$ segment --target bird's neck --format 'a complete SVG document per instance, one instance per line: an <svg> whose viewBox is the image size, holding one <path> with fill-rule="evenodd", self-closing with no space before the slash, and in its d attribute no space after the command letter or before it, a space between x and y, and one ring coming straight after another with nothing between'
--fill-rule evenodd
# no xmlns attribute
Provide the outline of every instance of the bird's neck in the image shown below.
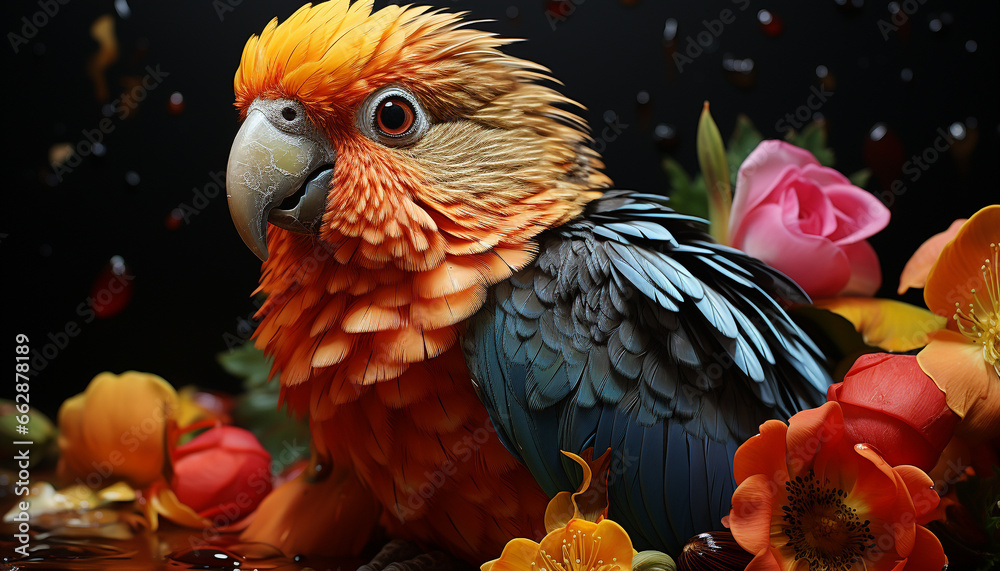
<svg viewBox="0 0 1000 571"><path fill-rule="evenodd" d="M355 239L331 246L311 238L280 231L269 239L270 259L265 263L259 290L268 296L257 316L261 321L255 333L255 344L274 358L283 388L307 383L332 402L347 402L359 398L359 388L397 379L411 366L443 354L456 344L465 320L476 312L486 300L487 288L531 262L536 254L531 242L518 248L497 246L476 254L448 255L435 267L420 271L404 270L388 262L380 267L365 267L352 262L359 242Z"/></svg>

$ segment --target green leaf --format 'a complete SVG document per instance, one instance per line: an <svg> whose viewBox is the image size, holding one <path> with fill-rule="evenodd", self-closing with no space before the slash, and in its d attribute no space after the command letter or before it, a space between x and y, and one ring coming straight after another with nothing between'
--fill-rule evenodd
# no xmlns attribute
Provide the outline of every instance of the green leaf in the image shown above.
<svg viewBox="0 0 1000 571"><path fill-rule="evenodd" d="M861 188L865 188L872 174L871 170L867 168L864 168L855 172L848 177L851 183L856 186Z"/></svg>
<svg viewBox="0 0 1000 571"><path fill-rule="evenodd" d="M58 430L51 420L37 408L29 408L26 414L16 408L28 406L26 404L5 399L0 399L0 458L0 467L16 471L20 468L33 467L52 455L58 453L57 440ZM21 465L16 457L24 447L13 442L31 440L35 444L27 460L28 466ZM22 424L19 420L27 420L27 424Z"/></svg>
<svg viewBox="0 0 1000 571"><path fill-rule="evenodd" d="M696 145L699 164L704 177L708 200L708 214L710 226L710 233L716 241L722 244L728 244L728 227L732 198L729 165L721 135L709 111L709 105L706 100L697 127Z"/></svg>
<svg viewBox="0 0 1000 571"><path fill-rule="evenodd" d="M996 515L1000 510L1000 467L993 466L993 474L974 475L956 483L955 487L958 500L968 511L980 527L982 533L987 539L987 545L976 545L975 549L983 563L977 570L995 569L994 565L1000 561L1000 518ZM956 539L961 542L980 534L972 529L972 533L957 535ZM965 545L968 549L974 546Z"/></svg>
<svg viewBox="0 0 1000 571"><path fill-rule="evenodd" d="M735 188L738 171L740 166L763 139L761 134L746 115L740 114L737 118L733 133L728 142L727 157L731 184Z"/></svg>
<svg viewBox="0 0 1000 571"><path fill-rule="evenodd" d="M679 162L671 158L665 158L662 163L671 185L670 200L671 207L678 212L704 218L708 217L708 203L703 178L699 175L693 182Z"/></svg>
<svg viewBox="0 0 1000 571"><path fill-rule="evenodd" d="M310 435L307 420L292 418L284 406L279 406L280 388L278 373L269 381L273 359L266 356L249 341L238 348L219 354L217 358L222 367L233 376L243 379L245 393L237 398L233 414L234 422L252 432L272 456L272 469L276 473L298 460L310 456Z"/></svg>
<svg viewBox="0 0 1000 571"><path fill-rule="evenodd" d="M238 348L218 354L216 358L225 371L231 375L244 380L244 388L249 389L264 386L268 384L273 359L267 357L249 341ZM277 373L274 379L274 386L279 386Z"/></svg>
<svg viewBox="0 0 1000 571"><path fill-rule="evenodd" d="M831 167L835 161L833 150L827 147L827 138L826 125L825 121L813 121L806 126L801 133L794 130L789 131L786 137L788 142L807 150L815 156L821 165Z"/></svg>

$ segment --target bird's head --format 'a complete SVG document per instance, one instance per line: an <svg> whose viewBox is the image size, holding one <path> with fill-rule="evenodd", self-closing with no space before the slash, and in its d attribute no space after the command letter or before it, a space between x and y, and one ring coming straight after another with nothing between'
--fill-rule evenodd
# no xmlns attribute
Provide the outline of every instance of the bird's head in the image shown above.
<svg viewBox="0 0 1000 571"><path fill-rule="evenodd" d="M602 174L599 156L587 146L586 124L561 107L573 103L538 81L546 79L544 67L504 54L498 49L511 41L468 28L459 15L415 7L389 6L373 13L371 1L334 0L314 6L305 5L281 24L274 20L246 44L235 80L236 103L244 122L234 142L227 167L227 193L232 217L245 243L262 259L267 259L269 243L298 233L334 245L355 240L352 260L370 269L389 265L414 272L435 267L449 255L482 252L500 244L523 244L543 230L572 219L610 181Z"/></svg>

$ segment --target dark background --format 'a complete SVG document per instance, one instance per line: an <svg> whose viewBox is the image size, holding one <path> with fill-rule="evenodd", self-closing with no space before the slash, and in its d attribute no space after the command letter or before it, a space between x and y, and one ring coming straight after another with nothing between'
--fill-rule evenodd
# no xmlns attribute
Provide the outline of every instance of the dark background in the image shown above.
<svg viewBox="0 0 1000 571"><path fill-rule="evenodd" d="M4 2L4 167L0 246L5 287L4 336L27 333L39 357L32 382L31 401L49 415L100 371L136 369L160 374L178 387L190 383L236 391L239 386L216 365L215 355L249 333L247 321L255 307L250 298L260 267L231 225L223 190L209 200L213 173L224 171L231 141L238 127L231 86L245 40L275 16L285 19L301 2L236 0L164 2L69 0L52 16L28 39L23 19L44 11L43 2ZM888 2L783 1L691 2L584 0L551 3L544 0L438 1L439 6L467 11L487 29L527 40L508 49L545 65L565 84L564 93L587 106L586 117L599 133L609 111L617 116L622 132L603 150L609 173L618 186L660 192L670 189L660 161L668 153L695 172L695 128L702 103L707 98L724 137L728 137L738 113L748 114L766 138L780 137L778 121L805 104L820 81L816 67L826 66L828 98L817 111L827 122L838 169L848 174L869 165L878 171L867 187L881 193L897 177L907 190L892 199L893 221L873 242L884 266L883 296L894 296L899 271L913 250L926 238L996 199L995 169L998 156L998 2L907 1L900 8L908 21L894 31ZM132 276L130 298L117 315L93 319L85 301L115 255L123 257ZM58 180L49 161L50 148L61 143L77 146L100 122L111 111L102 157L92 153ZM99 45L90 35L90 25L104 13L114 17L119 56L94 80L86 70ZM967 136L916 176L900 172L902 162L932 146L939 133L957 122L965 126ZM680 73L664 43L665 22L676 20L675 50L684 55L701 32L713 30L726 8L733 19ZM123 120L112 102L148 74L147 66L164 76ZM752 87L724 70L726 58L752 58L755 76ZM760 9L768 9L784 23L780 35L767 34L757 20ZM890 131L879 143L865 142L878 122ZM657 141L655 127L669 125L674 137ZM183 95L183 109L171 111L169 101L174 92ZM168 218L183 204L189 221ZM14 53L11 32L28 40ZM635 103L640 90L651 95L647 106ZM904 298L920 304L919 291ZM1 396L11 398L13 384Z"/></svg>

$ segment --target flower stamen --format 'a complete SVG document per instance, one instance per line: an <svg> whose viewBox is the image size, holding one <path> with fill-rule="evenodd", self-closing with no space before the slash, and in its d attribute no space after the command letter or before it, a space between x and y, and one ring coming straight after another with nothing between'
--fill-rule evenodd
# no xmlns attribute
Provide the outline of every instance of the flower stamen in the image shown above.
<svg viewBox="0 0 1000 571"><path fill-rule="evenodd" d="M865 561L867 552L875 547L868 520L861 520L856 509L847 505L845 491L817 481L811 471L806 477L799 476L786 482L788 505L782 508L784 512L782 531L789 538L785 546L793 551L796 562L802 558L809 563L809 570L850 571L857 563Z"/></svg>
<svg viewBox="0 0 1000 571"><path fill-rule="evenodd" d="M978 292L974 287L971 291L973 301L964 311L957 301L954 316L959 332L972 342L982 346L984 360L1000 373L1000 268L1000 248L997 243L991 243L992 257L985 259L980 269L984 284L985 292Z"/></svg>
<svg viewBox="0 0 1000 571"><path fill-rule="evenodd" d="M547 566L539 571L618 571L622 568L617 562L616 558L610 564L606 564L603 559L597 559L601 545L601 536L595 536L588 538L585 532L574 530L569 540L564 539L561 548L561 557L555 558L544 549L539 552Z"/></svg>

